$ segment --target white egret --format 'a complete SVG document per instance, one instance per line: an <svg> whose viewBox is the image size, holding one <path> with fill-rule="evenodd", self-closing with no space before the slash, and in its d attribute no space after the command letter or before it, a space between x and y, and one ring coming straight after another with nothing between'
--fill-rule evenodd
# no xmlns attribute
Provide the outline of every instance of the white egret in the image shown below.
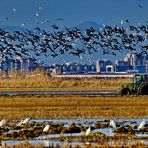
<svg viewBox="0 0 148 148"><path fill-rule="evenodd" d="M91 131L91 127L89 125L89 127L86 131L85 135L88 136L89 135Z"/></svg>
<svg viewBox="0 0 148 148"><path fill-rule="evenodd" d="M115 121L112 119L111 119L109 124L113 129L114 130L115 130L117 126L116 125Z"/></svg>
<svg viewBox="0 0 148 148"><path fill-rule="evenodd" d="M0 127L1 127L6 124L6 119L4 119L0 121Z"/></svg>
<svg viewBox="0 0 148 148"><path fill-rule="evenodd" d="M17 126L21 126L23 124L23 120L21 120L17 125Z"/></svg>
<svg viewBox="0 0 148 148"><path fill-rule="evenodd" d="M43 132L48 132L50 126L48 125L46 125L43 130Z"/></svg>
<svg viewBox="0 0 148 148"><path fill-rule="evenodd" d="M27 119L23 120L22 124L28 124L30 120L30 118L25 118Z"/></svg>
<svg viewBox="0 0 148 148"><path fill-rule="evenodd" d="M144 128L144 127L146 123L144 118L143 120L138 127L138 130L140 130Z"/></svg>

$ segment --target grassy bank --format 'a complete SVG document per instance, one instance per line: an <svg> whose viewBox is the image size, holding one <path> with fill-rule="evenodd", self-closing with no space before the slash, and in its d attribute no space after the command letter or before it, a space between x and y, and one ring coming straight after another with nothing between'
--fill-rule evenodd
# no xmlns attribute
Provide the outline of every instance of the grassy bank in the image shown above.
<svg viewBox="0 0 148 148"><path fill-rule="evenodd" d="M84 91L90 90L88 91L102 90L118 90L120 87L121 83L125 82L129 82L132 80L125 78L105 78L101 79L93 78L76 78L54 78L48 75L43 71L42 70L38 70L38 71L30 73L29 72L26 76L24 75L21 74L23 73L15 72L11 78L9 73L8 76L4 78L3 78L1 73L0 75L0 91L43 91L41 90L48 91L53 91L51 90L58 91L66 90L73 91Z"/></svg>
<svg viewBox="0 0 148 148"><path fill-rule="evenodd" d="M110 96L106 97L100 96L91 96L65 95L61 96L45 95L36 95L34 96L28 95L26 96L0 96L0 119L4 118L13 119L19 118L19 119L28 117L37 118L55 119L66 118L96 118L105 117L110 118L114 117L121 118L132 118L147 117L148 113L148 97L144 96L129 96L125 97L115 96Z"/></svg>

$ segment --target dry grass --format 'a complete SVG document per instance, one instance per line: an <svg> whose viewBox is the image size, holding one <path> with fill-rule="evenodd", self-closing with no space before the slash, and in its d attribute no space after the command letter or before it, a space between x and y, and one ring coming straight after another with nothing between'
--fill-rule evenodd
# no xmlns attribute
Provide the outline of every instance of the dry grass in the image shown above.
<svg viewBox="0 0 148 148"><path fill-rule="evenodd" d="M70 95L72 96L66 95L61 96L45 95L37 95L33 96L30 95L26 96L0 96L0 119L5 118L12 119L29 117L36 118L56 119L63 118L95 118L106 117L111 118L113 117L122 118L147 117L148 113L148 97L144 96L129 96L125 97L115 96L105 96L107 97L99 96L86 96Z"/></svg>
<svg viewBox="0 0 148 148"><path fill-rule="evenodd" d="M20 73L19 71L14 73L12 78L11 79L8 73L8 76L4 79L2 76L2 74L0 74L0 91L7 91L11 90L14 91L18 90L23 91L30 91L37 90L35 91L44 90L46 91L51 90L55 90L59 91L64 90L80 90L78 91L85 90L117 90L120 88L120 84L123 82L130 82L131 80L132 79L119 78L109 79L105 79L87 78L78 79L70 78L72 79L66 78L53 78L43 71L42 70L38 70L35 72L29 73L25 76Z"/></svg>

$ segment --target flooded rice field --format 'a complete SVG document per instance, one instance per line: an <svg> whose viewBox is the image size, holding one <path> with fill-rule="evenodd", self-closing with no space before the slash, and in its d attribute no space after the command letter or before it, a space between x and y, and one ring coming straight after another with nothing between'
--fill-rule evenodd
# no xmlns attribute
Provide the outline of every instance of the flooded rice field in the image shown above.
<svg viewBox="0 0 148 148"><path fill-rule="evenodd" d="M10 96L21 95L116 95L119 93L116 91L3 91L5 92L0 92L0 95L6 95Z"/></svg>
<svg viewBox="0 0 148 148"><path fill-rule="evenodd" d="M120 145L124 144L131 145L139 142L143 144L148 145L148 119L137 118L127 119L120 119L116 118L112 119L105 118L93 119L82 119L84 118L76 119L36 119L27 118L20 120L19 119L10 121L3 119L0 123L0 132L1 144L2 146L6 145L10 146L18 144L27 142L36 145L41 144L48 147L48 146L52 145L56 146L57 145L63 146L69 144L73 146L75 145L79 145L83 146L87 144L96 145L101 142L111 145Z"/></svg>

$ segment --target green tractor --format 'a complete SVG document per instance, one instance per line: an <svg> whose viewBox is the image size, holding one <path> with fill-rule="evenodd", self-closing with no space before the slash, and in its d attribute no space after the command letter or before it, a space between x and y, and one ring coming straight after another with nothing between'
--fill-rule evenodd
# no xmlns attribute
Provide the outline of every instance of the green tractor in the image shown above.
<svg viewBox="0 0 148 148"><path fill-rule="evenodd" d="M124 95L130 95L134 94L141 95L148 95L148 75L144 74L135 74L133 79L133 83L123 83L121 86L120 94L123 96Z"/></svg>

